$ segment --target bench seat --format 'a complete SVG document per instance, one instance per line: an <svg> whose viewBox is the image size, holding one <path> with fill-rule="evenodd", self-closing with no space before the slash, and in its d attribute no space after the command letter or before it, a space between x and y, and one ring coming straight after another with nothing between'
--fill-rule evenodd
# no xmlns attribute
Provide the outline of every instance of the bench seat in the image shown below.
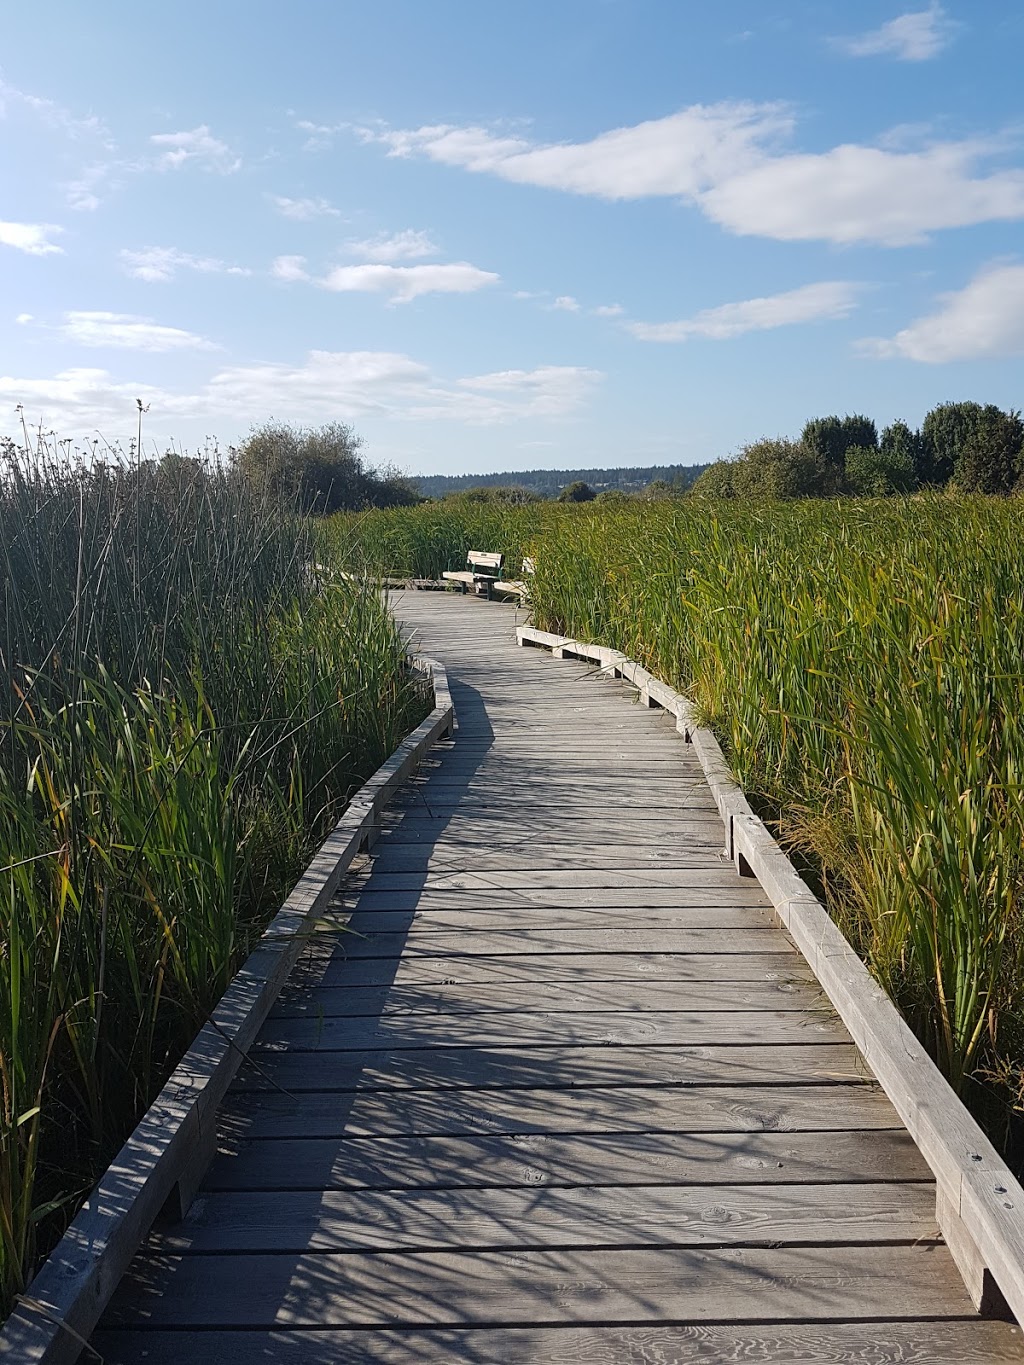
<svg viewBox="0 0 1024 1365"><path fill-rule="evenodd" d="M471 568L460 571L443 571L442 576L443 580L459 584L464 594L471 588L475 593L490 599L492 588L502 567L504 556L499 553L485 552L470 550L467 556L467 562ZM479 572L482 568L487 572Z"/></svg>
<svg viewBox="0 0 1024 1365"><path fill-rule="evenodd" d="M517 595L524 601L529 594L529 584L526 580L526 576L532 576L535 571L535 560L531 557L524 557L523 566L524 580L495 581L492 585L493 590L510 595Z"/></svg>

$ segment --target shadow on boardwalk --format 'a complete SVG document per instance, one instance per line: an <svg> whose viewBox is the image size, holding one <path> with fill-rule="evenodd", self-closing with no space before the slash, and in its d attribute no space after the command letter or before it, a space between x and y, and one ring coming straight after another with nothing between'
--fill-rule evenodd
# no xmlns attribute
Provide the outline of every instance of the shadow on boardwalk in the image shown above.
<svg viewBox="0 0 1024 1365"><path fill-rule="evenodd" d="M365 879L350 882L338 923L310 951L267 1024L223 1111L223 1151L187 1220L161 1230L138 1260L95 1342L111 1365L194 1365L475 1362L481 1365L756 1362L1003 1363L1024 1358L1012 1329L976 1320L946 1250L935 1243L934 1192L919 1156L757 890L721 866L721 824L685 750L658 718L625 705L621 687L510 648L501 607L413 600L406 609L424 622L425 648L448 663L461 731L388 819Z"/></svg>

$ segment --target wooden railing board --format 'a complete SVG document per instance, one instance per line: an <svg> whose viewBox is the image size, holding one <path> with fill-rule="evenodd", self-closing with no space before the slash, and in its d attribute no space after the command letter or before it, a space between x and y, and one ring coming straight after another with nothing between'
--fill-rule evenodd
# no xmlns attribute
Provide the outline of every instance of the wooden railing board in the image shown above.
<svg viewBox="0 0 1024 1365"><path fill-rule="evenodd" d="M348 866L379 834L383 808L437 739L452 733L456 722L446 673L440 662L417 655L410 663L433 680L434 708L354 796L154 1102L96 1186L0 1332L0 1356L22 1365L69 1365L77 1359L139 1246L170 1199L179 1214L186 1210L214 1153L217 1110L308 938L307 932L329 905Z"/></svg>
<svg viewBox="0 0 1024 1365"><path fill-rule="evenodd" d="M937 1179L936 1221L977 1308L993 1313L1008 1310L1024 1323L1024 1191L899 1013L747 801L711 731L698 725L690 701L620 652L527 627L517 627L518 643L549 648L554 656L586 658L635 685L646 704L652 701L677 716L677 729L695 748L725 825L727 851L740 872L756 876Z"/></svg>

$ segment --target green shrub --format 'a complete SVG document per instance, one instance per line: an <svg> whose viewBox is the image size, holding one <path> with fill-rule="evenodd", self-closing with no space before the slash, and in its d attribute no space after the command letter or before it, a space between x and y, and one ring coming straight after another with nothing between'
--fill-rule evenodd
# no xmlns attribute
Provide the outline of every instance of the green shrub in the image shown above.
<svg viewBox="0 0 1024 1365"><path fill-rule="evenodd" d="M894 443L887 447L883 445L877 448L854 446L846 450L845 481L850 491L857 495L868 497L884 497L913 491L917 483L916 466L911 451Z"/></svg>

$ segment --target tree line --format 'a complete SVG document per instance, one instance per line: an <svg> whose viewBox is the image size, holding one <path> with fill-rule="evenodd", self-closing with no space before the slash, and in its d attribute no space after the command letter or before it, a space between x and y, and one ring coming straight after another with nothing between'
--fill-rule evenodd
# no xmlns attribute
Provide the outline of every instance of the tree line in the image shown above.
<svg viewBox="0 0 1024 1365"><path fill-rule="evenodd" d="M717 497L756 497L773 498L828 497L845 494L876 497L911 493L922 487L951 488L964 493L1006 494L1024 490L1024 425L1020 413L974 402L946 402L930 410L917 431L899 419L878 432L874 420L862 415L830 416L808 420L799 440L766 437L742 447L737 457L716 462L703 472L694 485L693 494Z"/></svg>
<svg viewBox="0 0 1024 1365"><path fill-rule="evenodd" d="M958 492L1004 495L1024 491L1024 423L1019 412L967 401L940 403L927 414L918 430L897 419L879 432L873 419L860 414L814 418L806 423L799 439L763 438L745 445L737 456L691 470L678 466L592 471L539 471L536 477L572 474L578 477L548 486L547 495L563 502L612 501L685 496L785 499L847 495L874 497L908 494L922 488L951 488ZM546 495L528 484L495 482L504 476L439 476L432 480L412 480L393 467L373 468L360 456L362 440L347 423L336 422L312 429L268 421L227 452L231 469L261 491L286 498L307 511L323 515L341 511L408 506L424 501L424 483L441 484L451 499L516 505L540 500ZM180 479L201 462L170 453L160 462L161 475ZM585 473L619 476L611 487L597 488L580 476ZM644 486L642 475L657 475Z"/></svg>
<svg viewBox="0 0 1024 1365"><path fill-rule="evenodd" d="M466 494L478 495L483 489L521 489L533 494L539 499L556 499L571 485L585 485L598 494L602 492L640 492L656 482L681 488L691 485L706 466L671 465L520 470L486 474L446 475L416 475L412 481L424 497L437 498Z"/></svg>

